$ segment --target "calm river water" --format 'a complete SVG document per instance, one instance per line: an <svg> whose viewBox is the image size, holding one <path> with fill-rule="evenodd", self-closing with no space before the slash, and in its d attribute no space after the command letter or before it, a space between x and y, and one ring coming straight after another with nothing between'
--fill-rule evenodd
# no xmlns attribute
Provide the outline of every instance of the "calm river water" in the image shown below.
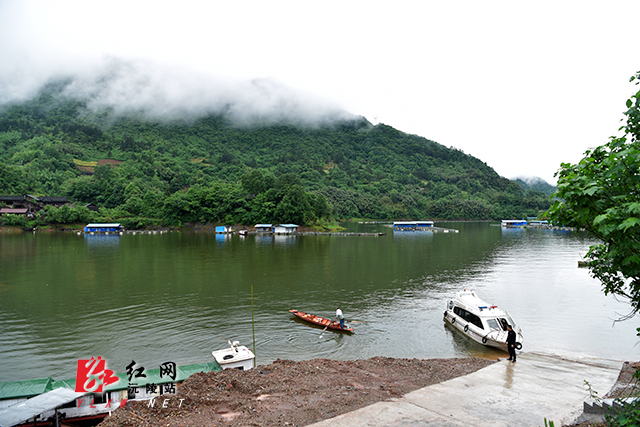
<svg viewBox="0 0 640 427"><path fill-rule="evenodd" d="M615 319L628 312L628 305L603 295L600 284L577 264L593 242L583 235L558 231L527 229L505 229L490 223L436 223L441 227L458 229L460 233L394 232L389 226L348 224L349 231L388 233L381 237L331 236L224 236L211 233L179 232L152 235L86 236L66 233L0 234L0 381L47 377L61 379L74 378L77 359L102 356L114 372L123 372L132 360L147 369L157 369L160 364L171 360L179 365L211 361L211 351L227 347L226 340L237 340L255 350L258 364L267 364L278 358L298 360L320 358L348 360L373 357L420 358L467 356L495 357L503 353L475 344L445 326L442 317L446 300L458 290L473 289L486 301L509 310L524 331L524 351L537 351L588 358L592 356L639 361L635 319L613 325ZM339 305L356 330L353 336L326 331L296 321L287 310L296 309L330 317Z"/></svg>

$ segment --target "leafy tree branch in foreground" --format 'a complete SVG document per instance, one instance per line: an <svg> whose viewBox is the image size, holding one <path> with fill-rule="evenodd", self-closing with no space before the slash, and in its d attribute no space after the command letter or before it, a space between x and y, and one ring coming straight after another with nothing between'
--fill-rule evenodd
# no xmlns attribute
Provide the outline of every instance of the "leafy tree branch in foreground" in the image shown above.
<svg viewBox="0 0 640 427"><path fill-rule="evenodd" d="M587 151L584 158L577 164L563 163L558 173L557 200L549 211L549 217L556 223L584 229L600 240L599 244L592 245L586 255L587 265L593 277L601 280L605 295L611 294L629 299L633 310L631 316L640 311L640 102L640 90L627 101L626 124L619 129L625 134L620 137L612 137L607 144ZM638 84L640 72L630 79Z"/></svg>

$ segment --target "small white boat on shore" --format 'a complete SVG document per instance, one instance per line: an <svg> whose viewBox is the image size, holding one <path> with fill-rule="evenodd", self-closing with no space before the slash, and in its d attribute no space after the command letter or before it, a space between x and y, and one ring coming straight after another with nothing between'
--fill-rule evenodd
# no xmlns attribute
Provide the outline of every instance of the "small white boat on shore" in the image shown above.
<svg viewBox="0 0 640 427"><path fill-rule="evenodd" d="M228 341L230 348L214 351L213 350L212 354L222 369L231 369L248 370L253 367L255 356L251 350L244 346L240 346L238 341L233 341L235 342Z"/></svg>
<svg viewBox="0 0 640 427"><path fill-rule="evenodd" d="M464 290L456 293L456 297L448 301L444 316L444 320L478 343L507 351L506 341L507 337L507 323L516 333L516 349L522 349L523 337L522 332L507 310L500 310L497 306L488 304L477 296L473 291Z"/></svg>

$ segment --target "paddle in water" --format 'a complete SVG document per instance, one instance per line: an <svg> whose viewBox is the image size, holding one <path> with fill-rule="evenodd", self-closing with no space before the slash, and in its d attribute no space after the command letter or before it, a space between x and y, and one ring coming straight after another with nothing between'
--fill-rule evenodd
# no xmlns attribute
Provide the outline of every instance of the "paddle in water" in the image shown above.
<svg viewBox="0 0 640 427"><path fill-rule="evenodd" d="M319 339L322 338L323 334L333 322L329 322L325 328L324 328L319 337ZM334 321L335 323L335 320Z"/></svg>

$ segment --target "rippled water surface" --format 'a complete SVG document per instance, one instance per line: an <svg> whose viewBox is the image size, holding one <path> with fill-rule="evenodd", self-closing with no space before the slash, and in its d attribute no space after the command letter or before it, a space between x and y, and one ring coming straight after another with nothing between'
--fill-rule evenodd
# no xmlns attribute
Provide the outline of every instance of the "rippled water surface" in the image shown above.
<svg viewBox="0 0 640 427"><path fill-rule="evenodd" d="M639 360L636 333L637 319L613 325L613 321L628 312L628 305L603 295L599 283L576 265L593 242L580 234L546 230L503 229L488 223L436 223L460 233L393 232L388 226L348 224L350 231L388 233L383 237L347 236L230 236L190 232L149 235L89 236L59 233L0 235L0 381L45 377L74 378L77 359L101 355L115 372L122 372L132 360L148 369L157 369L159 364L168 361L184 364L211 361L211 351L226 347L226 339L237 340L255 350L258 364L267 364L278 358L298 360L314 358L355 359L379 356L418 358L468 356L496 357L500 352L475 344L445 326L442 317L446 300L459 289L474 289L486 301L509 310L524 330L524 351L543 351L564 355ZM294 309L332 317L338 304L356 331L353 335L325 331L296 320L288 311Z"/></svg>

